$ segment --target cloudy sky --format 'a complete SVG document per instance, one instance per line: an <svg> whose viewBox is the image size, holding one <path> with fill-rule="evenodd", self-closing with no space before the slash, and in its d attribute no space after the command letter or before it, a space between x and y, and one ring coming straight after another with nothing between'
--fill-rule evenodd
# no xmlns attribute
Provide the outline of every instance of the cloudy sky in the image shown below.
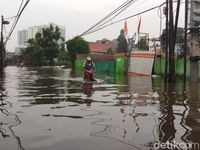
<svg viewBox="0 0 200 150"><path fill-rule="evenodd" d="M21 30L26 29L30 26L41 25L47 24L52 22L66 27L66 36L67 40L72 38L80 34L96 23L127 0L30 0L30 2L24 11L7 45L8 51L14 51L14 49L17 45L17 31ZM142 14L142 19L141 32L145 32L150 34L150 37L155 37L159 36L160 30L160 22L159 15L157 15L161 12L157 9L143 15ZM137 13L150 8L159 5L166 0L135 0L136 2L120 15L115 19L111 21L115 21L120 19ZM104 29L97 32L84 37L87 41L94 41L105 38L112 39L117 38L120 30L123 26L124 22L120 22L120 23L112 25ZM15 16L22 0L0 0L1 4L0 15L4 15L5 19L14 16ZM128 28L128 35L131 36L137 31L137 27L139 20L140 16L138 16L127 20ZM183 15L180 20L180 26L183 26L184 22ZM164 28L164 24L165 18L162 18L162 28ZM8 32L10 28L10 25L6 26L6 31ZM10 21L12 25L12 19L8 21Z"/></svg>

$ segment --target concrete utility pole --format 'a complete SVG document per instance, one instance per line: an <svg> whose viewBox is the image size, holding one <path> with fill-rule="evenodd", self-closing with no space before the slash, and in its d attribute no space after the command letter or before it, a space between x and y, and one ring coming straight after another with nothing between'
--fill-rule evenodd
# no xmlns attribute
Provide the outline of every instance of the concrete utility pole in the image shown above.
<svg viewBox="0 0 200 150"><path fill-rule="evenodd" d="M9 24L9 21L5 21L3 15L1 17L1 34L0 49L0 71L3 71L4 65L5 50L4 42L3 31L3 25L5 24Z"/></svg>
<svg viewBox="0 0 200 150"><path fill-rule="evenodd" d="M3 16L1 16L1 36L0 49L0 69L3 70L3 46L4 48L3 43Z"/></svg>
<svg viewBox="0 0 200 150"><path fill-rule="evenodd" d="M200 19L200 0L191 0L191 5L190 22L190 55L190 81L193 82L197 82L198 80L198 63L200 56L200 39L199 35Z"/></svg>
<svg viewBox="0 0 200 150"><path fill-rule="evenodd" d="M169 1L167 0L166 1L165 15L166 17L166 41L165 45L166 43L165 52L165 84L167 82L168 78L167 79L168 73L168 44L169 30L169 9L168 11L169 7Z"/></svg>
<svg viewBox="0 0 200 150"><path fill-rule="evenodd" d="M175 68L174 47L175 41L174 36L175 38L174 33L174 23L173 8L173 0L169 0L169 38L168 42L169 46L169 69L168 78L168 82L175 82L176 78L175 80Z"/></svg>
<svg viewBox="0 0 200 150"><path fill-rule="evenodd" d="M188 33L187 35L188 29L188 1L190 0L185 0L185 23L184 38L184 83L186 83L186 73L187 69L186 71L187 67L187 58L188 44L187 45L188 39Z"/></svg>
<svg viewBox="0 0 200 150"><path fill-rule="evenodd" d="M175 49L177 33L178 23L179 18L180 6L181 0L177 0L177 7L176 11L175 22L174 21L173 8L174 4L173 0L166 0L166 9L165 13L166 17L166 55L165 72L165 82L172 82L172 83L176 82L175 64L175 53L174 55Z"/></svg>

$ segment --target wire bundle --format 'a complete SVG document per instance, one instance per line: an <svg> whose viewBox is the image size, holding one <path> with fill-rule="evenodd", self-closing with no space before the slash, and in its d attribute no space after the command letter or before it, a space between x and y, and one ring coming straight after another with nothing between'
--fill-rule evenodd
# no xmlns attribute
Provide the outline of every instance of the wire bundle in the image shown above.
<svg viewBox="0 0 200 150"><path fill-rule="evenodd" d="M102 29L102 26L104 29L105 24L109 22L115 18L119 15L134 3L138 0L128 0L125 2L113 11L107 15L107 16L102 19L97 23L87 30L80 35L80 36L84 36L97 31L101 29Z"/></svg>
<svg viewBox="0 0 200 150"><path fill-rule="evenodd" d="M22 1L19 8L17 12L17 15L13 17L10 18L15 18L15 19L8 34L4 43L5 46L6 44L13 32L18 22L21 15L25 8L28 4L30 1L31 0L26 0L26 2L23 1L25 0L22 0Z"/></svg>
<svg viewBox="0 0 200 150"><path fill-rule="evenodd" d="M148 12L158 8L160 9L162 6L166 4L166 2L163 2L163 3L159 5L148 9L138 13L132 15L121 19L113 22L109 23L111 20L115 18L130 6L138 0L128 0L112 12L97 23L93 26L81 34L80 36L83 36L88 35L92 33L96 32L109 26L123 21L137 16Z"/></svg>

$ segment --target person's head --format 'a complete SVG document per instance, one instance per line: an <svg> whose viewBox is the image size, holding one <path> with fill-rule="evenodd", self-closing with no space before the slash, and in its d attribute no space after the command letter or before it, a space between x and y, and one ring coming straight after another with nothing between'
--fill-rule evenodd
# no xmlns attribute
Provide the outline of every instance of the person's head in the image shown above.
<svg viewBox="0 0 200 150"><path fill-rule="evenodd" d="M89 62L92 61L91 57L87 57L87 61Z"/></svg>

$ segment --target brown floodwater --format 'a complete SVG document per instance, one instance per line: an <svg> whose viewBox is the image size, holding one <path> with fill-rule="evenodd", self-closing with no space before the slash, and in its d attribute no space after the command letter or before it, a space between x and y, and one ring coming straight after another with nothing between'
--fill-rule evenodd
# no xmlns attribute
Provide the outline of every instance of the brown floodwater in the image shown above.
<svg viewBox="0 0 200 150"><path fill-rule="evenodd" d="M175 84L164 85L163 79L157 76L151 77L144 77L112 75L112 76L96 73L97 83L89 83L83 82L82 77L78 75L74 75L71 70L58 68L28 68L6 67L3 75L1 75L0 88L0 150L143 150L164 149L190 149L183 146L187 144L195 144L192 149L200 149L197 144L200 142L200 87L196 84L183 84L180 80ZM172 148L172 145L177 147Z"/></svg>

